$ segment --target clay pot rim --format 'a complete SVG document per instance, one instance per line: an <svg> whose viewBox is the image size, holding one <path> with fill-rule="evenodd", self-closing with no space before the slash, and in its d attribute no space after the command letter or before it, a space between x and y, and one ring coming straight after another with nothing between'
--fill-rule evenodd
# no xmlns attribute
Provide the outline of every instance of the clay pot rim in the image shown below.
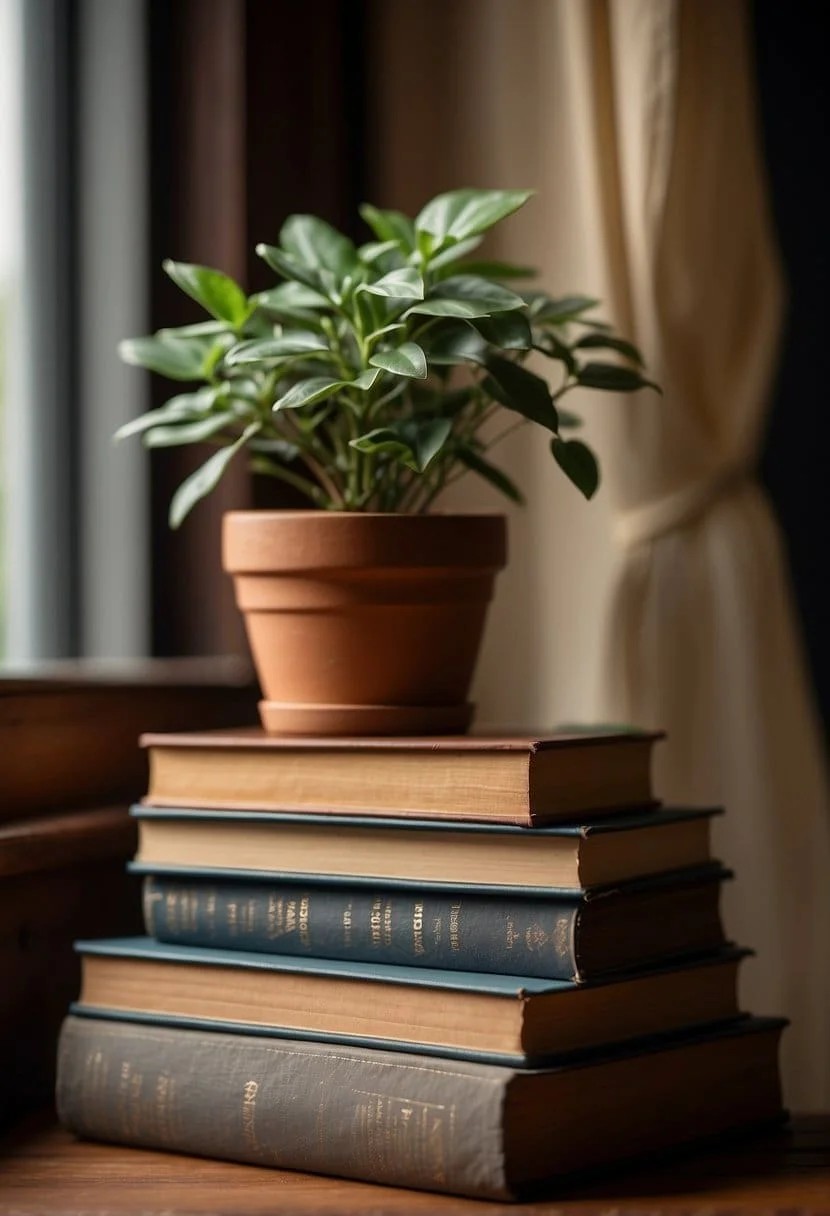
<svg viewBox="0 0 830 1216"><path fill-rule="evenodd" d="M366 568L404 568L495 571L506 565L506 517L500 514L440 512L428 514L349 512L291 509L230 511L224 514L222 532L223 567L233 574Z"/></svg>

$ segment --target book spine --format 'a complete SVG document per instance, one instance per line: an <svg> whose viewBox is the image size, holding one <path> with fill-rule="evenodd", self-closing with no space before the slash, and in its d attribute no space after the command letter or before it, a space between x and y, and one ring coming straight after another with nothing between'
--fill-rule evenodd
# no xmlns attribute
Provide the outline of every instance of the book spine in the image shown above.
<svg viewBox="0 0 830 1216"><path fill-rule="evenodd" d="M154 876L146 878L142 895L147 934L163 942L312 957L570 980L576 975L575 943L580 905L578 901L490 897L386 890L377 892L353 888L207 882Z"/></svg>
<svg viewBox="0 0 830 1216"><path fill-rule="evenodd" d="M58 1054L57 1104L60 1121L79 1136L118 1143L485 1198L508 1198L503 1155L502 1112L510 1070L458 1065L450 1061L297 1042L148 1026L69 1016L63 1023Z"/></svg>

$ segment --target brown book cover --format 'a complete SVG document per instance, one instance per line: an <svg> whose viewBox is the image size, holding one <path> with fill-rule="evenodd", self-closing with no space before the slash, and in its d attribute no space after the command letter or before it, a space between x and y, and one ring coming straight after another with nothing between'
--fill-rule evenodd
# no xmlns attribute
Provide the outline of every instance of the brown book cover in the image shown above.
<svg viewBox="0 0 830 1216"><path fill-rule="evenodd" d="M652 749L662 733L619 729L574 730L537 734L416 737L323 738L274 737L256 729L142 735L141 742L149 753L150 781L145 803L153 805L268 811L300 811L381 816L446 819L542 826L567 819L655 805L650 772Z"/></svg>

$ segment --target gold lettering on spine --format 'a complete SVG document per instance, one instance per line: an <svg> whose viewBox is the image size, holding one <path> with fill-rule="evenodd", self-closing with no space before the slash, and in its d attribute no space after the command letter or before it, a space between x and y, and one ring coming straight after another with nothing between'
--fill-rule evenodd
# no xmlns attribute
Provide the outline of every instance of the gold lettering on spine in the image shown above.
<svg viewBox="0 0 830 1216"><path fill-rule="evenodd" d="M457 952L461 949L460 928L460 923L461 903L456 903L451 905L450 912L449 933L450 931L450 947L453 952Z"/></svg>
<svg viewBox="0 0 830 1216"><path fill-rule="evenodd" d="M237 936L239 928L239 919L238 906L235 901L229 901L226 908L226 925L229 932L230 936Z"/></svg>
<svg viewBox="0 0 830 1216"><path fill-rule="evenodd" d="M373 900L370 912L370 927L371 943L373 948L378 948L381 944L382 901L381 897L377 897Z"/></svg>
<svg viewBox="0 0 830 1216"><path fill-rule="evenodd" d="M424 954L425 950L423 938L423 931L424 909L423 903L419 901L414 904L412 918L413 948L414 954L419 955Z"/></svg>
<svg viewBox="0 0 830 1216"><path fill-rule="evenodd" d="M393 907L391 900L387 900L384 904L383 911L383 939L385 947L391 947L393 938L393 919L392 915Z"/></svg>
<svg viewBox="0 0 830 1216"><path fill-rule="evenodd" d="M303 895L300 901L299 910L299 936L302 945L307 948L311 945L309 926L310 895Z"/></svg>
<svg viewBox="0 0 830 1216"><path fill-rule="evenodd" d="M256 1134L255 1120L256 1112L256 1100L260 1084L254 1080L247 1080L243 1087L242 1112L242 1127L244 1139L247 1146L252 1152L259 1154L261 1150Z"/></svg>
<svg viewBox="0 0 830 1216"><path fill-rule="evenodd" d="M348 947L352 946L353 915L352 904L350 901L343 909L342 917L343 939L343 944Z"/></svg>
<svg viewBox="0 0 830 1216"><path fill-rule="evenodd" d="M274 940L283 935L285 920L284 902L282 898L269 894L266 916L267 920L266 933L269 940Z"/></svg>

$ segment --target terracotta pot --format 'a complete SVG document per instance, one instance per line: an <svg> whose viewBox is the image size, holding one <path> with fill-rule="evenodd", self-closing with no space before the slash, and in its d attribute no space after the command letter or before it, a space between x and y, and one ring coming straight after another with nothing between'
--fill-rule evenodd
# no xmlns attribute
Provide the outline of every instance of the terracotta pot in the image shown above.
<svg viewBox="0 0 830 1216"><path fill-rule="evenodd" d="M342 735L459 733L468 728L474 710L467 700L495 575L506 561L506 524L503 516L403 515L294 511L254 511L226 513L223 523L223 566L234 578L236 600L245 617L248 638L264 696L259 708L263 726L269 733Z"/></svg>

